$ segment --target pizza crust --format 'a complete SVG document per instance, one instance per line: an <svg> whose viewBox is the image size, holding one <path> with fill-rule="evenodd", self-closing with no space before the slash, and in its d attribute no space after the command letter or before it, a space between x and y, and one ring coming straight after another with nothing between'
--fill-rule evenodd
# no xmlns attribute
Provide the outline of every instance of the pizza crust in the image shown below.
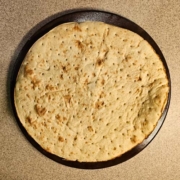
<svg viewBox="0 0 180 180"><path fill-rule="evenodd" d="M20 68L17 78L14 95L16 110L19 118L22 124L32 138L43 148L47 151L68 160L76 160L82 162L91 162L106 161L117 157L128 151L143 141L154 129L163 111L166 104L169 90L167 76L163 65L160 59L148 42L138 35L128 30L110 25L100 22L73 23L60 24L35 42L28 52Z"/></svg>

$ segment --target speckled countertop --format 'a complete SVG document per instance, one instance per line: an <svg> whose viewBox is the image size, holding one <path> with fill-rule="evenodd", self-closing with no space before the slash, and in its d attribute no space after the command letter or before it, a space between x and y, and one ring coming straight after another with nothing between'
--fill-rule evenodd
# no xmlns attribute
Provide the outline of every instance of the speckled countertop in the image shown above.
<svg viewBox="0 0 180 180"><path fill-rule="evenodd" d="M0 0L0 92L0 180L43 180L57 180L69 180L73 179L82 180L102 180L114 180L118 179L129 180L179 180L180 178L180 95L180 16L180 1L172 0L171 1L165 0L138 1L130 0L111 0L107 1L97 0L84 0L54 1L48 0L44 1L40 0L39 1L15 0L10 1L6 0ZM84 170L67 167L57 163L47 158L34 148L26 139L20 130L13 115L10 104L8 89L8 77L10 65L12 65L25 42L36 30L52 19L57 16L59 12L65 12L71 9L78 9L80 8L96 8L113 12L121 15L133 21L142 27L149 33L159 46L163 53L167 62L170 71L172 84L172 92L170 108L165 122L159 133L149 146L133 158L121 164L109 168L96 170Z"/></svg>

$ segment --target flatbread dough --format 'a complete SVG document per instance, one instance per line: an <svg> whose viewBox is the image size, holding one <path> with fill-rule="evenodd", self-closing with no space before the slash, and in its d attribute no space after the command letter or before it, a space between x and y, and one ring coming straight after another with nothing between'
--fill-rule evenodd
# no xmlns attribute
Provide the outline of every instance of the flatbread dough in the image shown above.
<svg viewBox="0 0 180 180"><path fill-rule="evenodd" d="M20 68L17 78L14 95L16 110L19 118L22 124L32 138L43 148L47 151L68 160L76 160L82 162L89 162L106 161L117 157L128 151L143 141L154 129L163 111L166 104L169 90L167 76L163 65L159 57L147 41L135 33L125 29L100 22L90 22L76 23L72 22L63 24L56 27L35 42L28 52Z"/></svg>

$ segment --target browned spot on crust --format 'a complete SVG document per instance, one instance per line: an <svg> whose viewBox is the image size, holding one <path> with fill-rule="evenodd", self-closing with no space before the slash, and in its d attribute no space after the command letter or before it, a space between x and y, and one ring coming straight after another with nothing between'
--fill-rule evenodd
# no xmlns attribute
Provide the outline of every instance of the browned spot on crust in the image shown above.
<svg viewBox="0 0 180 180"><path fill-rule="evenodd" d="M58 114L55 116L57 124L59 124L60 125L62 121L62 119L60 115Z"/></svg>
<svg viewBox="0 0 180 180"><path fill-rule="evenodd" d="M74 76L72 77L74 82L75 82L76 84L77 80L76 76Z"/></svg>
<svg viewBox="0 0 180 180"><path fill-rule="evenodd" d="M47 86L46 84L46 90L54 90L54 87L53 86L48 84Z"/></svg>
<svg viewBox="0 0 180 180"><path fill-rule="evenodd" d="M54 129L53 132L56 133L57 133L57 129Z"/></svg>
<svg viewBox="0 0 180 180"><path fill-rule="evenodd" d="M35 107L36 113L40 116L44 116L47 110L45 109L47 108L44 108L36 104Z"/></svg>
<svg viewBox="0 0 180 180"><path fill-rule="evenodd" d="M62 66L62 70L65 72L67 72L66 66Z"/></svg>
<svg viewBox="0 0 180 180"><path fill-rule="evenodd" d="M141 81L143 79L140 77L139 76L138 81Z"/></svg>
<svg viewBox="0 0 180 180"><path fill-rule="evenodd" d="M28 116L26 118L26 122L29 122L27 123L32 124L34 122L32 118Z"/></svg>
<svg viewBox="0 0 180 180"><path fill-rule="evenodd" d="M98 109L102 108L102 107L104 104L104 102L102 101L97 101L95 104L95 108Z"/></svg>
<svg viewBox="0 0 180 180"><path fill-rule="evenodd" d="M104 85L105 84L105 80L103 79L102 78L101 84Z"/></svg>
<svg viewBox="0 0 180 180"><path fill-rule="evenodd" d="M63 74L61 74L60 77L60 79L64 80L63 79Z"/></svg>
<svg viewBox="0 0 180 180"><path fill-rule="evenodd" d="M74 138L75 142L77 140L77 136L75 136Z"/></svg>
<svg viewBox="0 0 180 180"><path fill-rule="evenodd" d="M24 89L27 90L28 90L28 86L25 86ZM28 97L27 94L26 96Z"/></svg>
<svg viewBox="0 0 180 180"><path fill-rule="evenodd" d="M46 151L51 152L51 151L49 147L48 148L47 146Z"/></svg>
<svg viewBox="0 0 180 180"><path fill-rule="evenodd" d="M146 126L148 123L146 119L142 122L142 126Z"/></svg>
<svg viewBox="0 0 180 180"><path fill-rule="evenodd" d="M64 138L60 136L58 137L58 141L63 142L64 142Z"/></svg>
<svg viewBox="0 0 180 180"><path fill-rule="evenodd" d="M136 143L137 142L137 138L134 134L130 139L132 143Z"/></svg>
<svg viewBox="0 0 180 180"><path fill-rule="evenodd" d="M73 28L74 30L82 32L80 31L82 31L78 25L75 25Z"/></svg>
<svg viewBox="0 0 180 180"><path fill-rule="evenodd" d="M80 68L78 67L73 68L76 70L77 70Z"/></svg>
<svg viewBox="0 0 180 180"><path fill-rule="evenodd" d="M38 125L37 126L37 121L28 116L27 118L26 116L26 122L30 124L33 128L33 129L37 129Z"/></svg>
<svg viewBox="0 0 180 180"><path fill-rule="evenodd" d="M64 98L67 103L70 103L71 99L71 96L69 95L65 95Z"/></svg>
<svg viewBox="0 0 180 180"><path fill-rule="evenodd" d="M32 125L34 129L38 129L36 128L38 127L36 123L34 122Z"/></svg>
<svg viewBox="0 0 180 180"><path fill-rule="evenodd" d="M139 93L141 90L138 88L135 93Z"/></svg>
<svg viewBox="0 0 180 180"><path fill-rule="evenodd" d="M25 76L32 75L33 74L33 70L27 67L29 66L27 64L24 69Z"/></svg>
<svg viewBox="0 0 180 180"><path fill-rule="evenodd" d="M58 114L54 117L59 120L61 119L61 116Z"/></svg>
<svg viewBox="0 0 180 180"><path fill-rule="evenodd" d="M88 127L88 131L92 132L93 130L92 126L88 126L87 129Z"/></svg>
<svg viewBox="0 0 180 180"><path fill-rule="evenodd" d="M150 83L149 85L150 89L152 87L154 83Z"/></svg>
<svg viewBox="0 0 180 180"><path fill-rule="evenodd" d="M99 58L98 58L96 62L96 65L101 66L104 62L104 60Z"/></svg>
<svg viewBox="0 0 180 180"><path fill-rule="evenodd" d="M88 84L88 79L86 79L84 83L85 86L89 85Z"/></svg>
<svg viewBox="0 0 180 180"><path fill-rule="evenodd" d="M93 114L92 119L93 121L96 120L95 116Z"/></svg>
<svg viewBox="0 0 180 180"><path fill-rule="evenodd" d="M68 119L65 117L63 117L63 120L66 121Z"/></svg>
<svg viewBox="0 0 180 180"><path fill-rule="evenodd" d="M41 80L39 80L34 77L33 77L31 82L33 85L33 89L39 85L40 81Z"/></svg>
<svg viewBox="0 0 180 180"><path fill-rule="evenodd" d="M78 40L76 40L75 44L76 44L78 48L82 51L84 47L84 45Z"/></svg>
<svg viewBox="0 0 180 180"><path fill-rule="evenodd" d="M52 95L48 94L48 100L51 100L51 96Z"/></svg>
<svg viewBox="0 0 180 180"><path fill-rule="evenodd" d="M63 53L66 54L67 50L63 50Z"/></svg>
<svg viewBox="0 0 180 180"><path fill-rule="evenodd" d="M101 98L105 97L106 96L104 92L102 91L99 96Z"/></svg>
<svg viewBox="0 0 180 180"><path fill-rule="evenodd" d="M29 69L28 69L26 70L25 71L25 75L27 76L28 75L32 75L33 74L33 70Z"/></svg>
<svg viewBox="0 0 180 180"><path fill-rule="evenodd" d="M53 132L56 134L57 133L57 129L52 127L53 128Z"/></svg>
<svg viewBox="0 0 180 180"><path fill-rule="evenodd" d="M41 122L41 125L45 127L47 127L47 123L45 122Z"/></svg>

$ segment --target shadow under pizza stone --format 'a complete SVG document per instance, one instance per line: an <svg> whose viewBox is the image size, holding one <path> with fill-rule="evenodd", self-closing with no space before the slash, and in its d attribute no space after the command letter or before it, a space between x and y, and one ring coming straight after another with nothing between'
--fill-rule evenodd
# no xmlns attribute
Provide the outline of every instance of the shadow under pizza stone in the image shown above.
<svg viewBox="0 0 180 180"><path fill-rule="evenodd" d="M7 83L8 103L8 107L10 112L16 120L21 130L31 144L43 154L53 160L64 165L77 168L86 169L95 169L104 168L116 165L120 163L124 162L138 154L141 151L151 142L156 135L160 129L164 121L169 107L170 101L170 91L168 97L168 101L164 111L156 127L152 133L140 144L131 150L121 156L111 160L103 162L88 163L84 162L81 163L76 161L68 161L64 159L50 153L45 150L30 136L22 125L17 115L14 104L14 88L16 81L16 77L21 64L28 50L33 44L34 42L51 29L59 24L75 21L79 22L88 21L100 21L124 28L128 29L135 32L141 36L149 42L156 52L160 57L165 67L169 82L169 87L171 87L170 80L170 76L168 68L164 57L161 51L155 42L148 34L148 33L136 24L129 20L121 16L112 13L94 9L74 9L58 13L47 18L39 23L30 30L22 39L16 49L10 63L8 76Z"/></svg>

